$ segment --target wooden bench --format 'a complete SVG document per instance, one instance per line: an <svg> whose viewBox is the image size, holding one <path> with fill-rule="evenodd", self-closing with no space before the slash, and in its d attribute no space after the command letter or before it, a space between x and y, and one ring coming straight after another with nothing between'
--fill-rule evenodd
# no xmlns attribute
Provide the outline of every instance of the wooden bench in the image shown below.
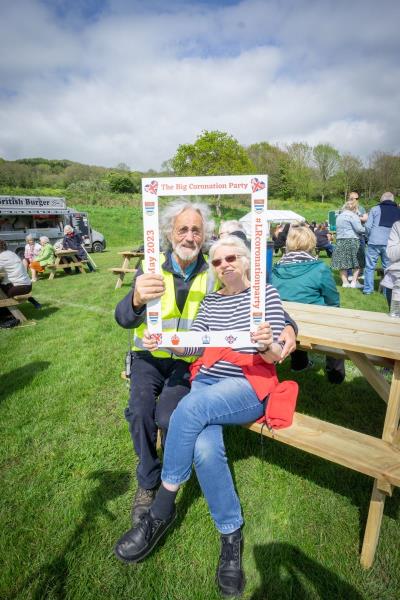
<svg viewBox="0 0 400 600"><path fill-rule="evenodd" d="M28 301L33 295L30 293L22 295L17 295L13 297L7 297L1 289L0 291L0 307L8 308L12 315L22 323L28 323L28 321L24 314L16 307ZM31 323L35 324L36 322L32 320Z"/></svg>
<svg viewBox="0 0 400 600"><path fill-rule="evenodd" d="M255 422L245 425L247 429L372 477L374 482L360 560L364 568L372 566L378 542L386 497L391 495L394 487L400 486L400 320L391 318L385 313L285 302L285 309L297 323L299 330L297 339L299 348L350 360L358 369L387 405L381 438L375 437L296 412L291 427L273 432ZM390 384L376 366L384 366L394 370Z"/></svg>

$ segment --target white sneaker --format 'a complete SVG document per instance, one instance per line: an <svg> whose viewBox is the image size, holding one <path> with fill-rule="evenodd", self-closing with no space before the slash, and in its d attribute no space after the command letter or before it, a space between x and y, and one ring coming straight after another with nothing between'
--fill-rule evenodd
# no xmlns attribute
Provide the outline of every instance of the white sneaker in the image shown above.
<svg viewBox="0 0 400 600"><path fill-rule="evenodd" d="M347 288L351 287L352 283L351 285L350 282L343 282L342 285L342 287Z"/></svg>
<svg viewBox="0 0 400 600"><path fill-rule="evenodd" d="M351 288L363 289L364 286L356 281L353 281L350 285Z"/></svg>

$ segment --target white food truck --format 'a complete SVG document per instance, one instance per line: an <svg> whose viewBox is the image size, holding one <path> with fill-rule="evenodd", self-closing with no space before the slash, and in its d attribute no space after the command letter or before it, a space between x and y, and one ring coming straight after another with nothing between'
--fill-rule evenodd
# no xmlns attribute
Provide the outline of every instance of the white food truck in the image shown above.
<svg viewBox="0 0 400 600"><path fill-rule="evenodd" d="M101 252L106 248L106 242L104 236L91 227L87 213L78 211L68 207L64 198L59 197L7 196L0 196L0 238L6 241L9 249L14 251L22 257L24 251L26 235L31 234L38 241L40 236L47 236L52 244L63 237L63 229L66 224L73 226L75 230L81 234L86 248L89 252Z"/></svg>

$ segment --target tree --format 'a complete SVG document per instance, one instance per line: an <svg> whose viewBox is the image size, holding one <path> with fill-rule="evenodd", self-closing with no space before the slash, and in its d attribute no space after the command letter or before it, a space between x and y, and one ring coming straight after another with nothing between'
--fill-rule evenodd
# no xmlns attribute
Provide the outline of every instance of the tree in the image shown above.
<svg viewBox="0 0 400 600"><path fill-rule="evenodd" d="M270 195L275 196L281 196L285 197L286 179L286 170L288 157L286 152L282 150L277 146L273 146L266 142L251 144L246 150L247 153L254 166L257 173L268 175L268 190Z"/></svg>
<svg viewBox="0 0 400 600"><path fill-rule="evenodd" d="M204 131L197 139L194 144L183 144L179 146L177 152L171 161L171 165L176 175L181 176L222 175L229 175L250 173L254 170L254 166L243 148L236 139L226 133L217 131Z"/></svg>
<svg viewBox="0 0 400 600"><path fill-rule="evenodd" d="M126 163L122 162L121 163L117 163L119 164L114 168L119 171L130 172L130 168Z"/></svg>
<svg viewBox="0 0 400 600"><path fill-rule="evenodd" d="M136 193L140 191L140 181L136 177L132 178L129 174L125 173L124 174L115 172L111 172L107 177L108 184L111 191L118 193Z"/></svg>
<svg viewBox="0 0 400 600"><path fill-rule="evenodd" d="M172 170L179 176L195 176L230 175L250 173L254 172L254 166L243 148L236 139L226 133L217 131L203 131L194 144L184 144L179 146L177 151L171 162ZM218 194L216 204L216 211L219 218L221 216L220 197Z"/></svg>
<svg viewBox="0 0 400 600"><path fill-rule="evenodd" d="M304 198L308 199L312 193L313 179L313 175L311 167L312 157L312 152L311 148L307 143L301 142L296 142L287 146L288 160L285 169L285 179L287 183L288 193L298 199Z"/></svg>
<svg viewBox="0 0 400 600"><path fill-rule="evenodd" d="M340 169L338 175L343 194L345 199L352 190L357 190L361 185L361 181L363 165L359 158L349 153L345 153L340 159Z"/></svg>
<svg viewBox="0 0 400 600"><path fill-rule="evenodd" d="M334 147L329 144L319 144L313 148L313 156L314 162L317 168L317 182L321 198L321 202L324 202L325 195L330 191L330 184L333 177L338 170L340 158L339 152Z"/></svg>
<svg viewBox="0 0 400 600"><path fill-rule="evenodd" d="M391 191L396 194L400 192L400 156L381 152L377 152L372 156L371 163L371 167L375 173L376 191L382 192L387 191Z"/></svg>

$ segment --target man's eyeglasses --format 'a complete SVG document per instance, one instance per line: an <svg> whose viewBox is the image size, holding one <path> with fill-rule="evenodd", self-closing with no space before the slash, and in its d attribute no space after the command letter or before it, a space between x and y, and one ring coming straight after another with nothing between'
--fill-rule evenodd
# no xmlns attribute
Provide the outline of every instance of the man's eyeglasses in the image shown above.
<svg viewBox="0 0 400 600"><path fill-rule="evenodd" d="M236 261L242 255L231 254L233 255L228 255L223 258L210 260L212 265L215 268L220 266L224 260L228 263L232 263Z"/></svg>
<svg viewBox="0 0 400 600"><path fill-rule="evenodd" d="M194 237L202 237L203 233L201 229L194 227L191 229L188 227L183 227L175 231L175 234L179 237L184 237L189 234L190 231Z"/></svg>

